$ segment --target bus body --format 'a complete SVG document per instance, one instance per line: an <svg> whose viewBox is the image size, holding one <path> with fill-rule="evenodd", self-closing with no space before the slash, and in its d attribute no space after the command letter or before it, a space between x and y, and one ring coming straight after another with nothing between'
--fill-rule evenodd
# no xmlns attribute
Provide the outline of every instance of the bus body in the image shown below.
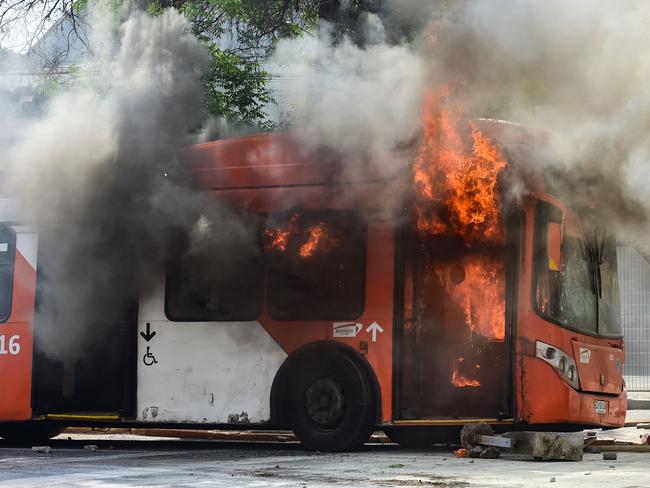
<svg viewBox="0 0 650 488"><path fill-rule="evenodd" d="M0 365L3 393L0 397L0 420L23 420L30 419L32 415L31 407L32 339L32 326L33 322L36 284L37 248L38 237L34 229L20 224L20 214L16 200L0 200L0 213L3 224L0 230L0 288L2 292L0 299L0 318L2 322L0 333Z"/></svg>
<svg viewBox="0 0 650 488"><path fill-rule="evenodd" d="M617 427L624 423L627 401L622 376L624 349L617 317L616 250L610 244L603 257L601 299L588 288L582 246L586 230L576 214L546 190L542 180L522 201L503 207L504 242L496 249L466 249L455 240L422 240L416 235L412 210L398 198L411 183L411 174L373 175L338 170L334 159L297 149L289 134L247 136L190 147L181 154L197 185L220 201L258 219L258 254L244 248L193 254L181 246L178 259L159 272L156 287L140 297L136 319L126 322L128 333L115 339L124 355L120 370L88 357L71 367L102 370L102 381L122 395L105 408L80 387L71 389L76 401L65 402L65 371L39 355L38 323L32 352L34 302L38 286L36 275L37 235L4 211L0 251L9 252L2 264L4 323L0 325L0 382L5 393L0 401L0 429L7 438L19 428L52 435L55 427L72 425L255 428L291 428L307 448L326 450L354 449L367 440L373 429L384 429L395 441L407 444L423 431L434 434L472 422L485 421L504 431L527 428L573 429L588 426ZM504 147L531 144L524 130L503 130L501 122L482 121L482 128Z"/></svg>

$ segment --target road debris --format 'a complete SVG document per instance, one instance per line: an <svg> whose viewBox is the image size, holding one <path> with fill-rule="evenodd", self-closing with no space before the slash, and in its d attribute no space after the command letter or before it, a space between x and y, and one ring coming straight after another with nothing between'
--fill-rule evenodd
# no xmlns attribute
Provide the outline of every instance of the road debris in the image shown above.
<svg viewBox="0 0 650 488"><path fill-rule="evenodd" d="M603 460L609 460L609 461L618 459L617 458L617 453L615 452L603 452Z"/></svg>
<svg viewBox="0 0 650 488"><path fill-rule="evenodd" d="M481 446L475 446L470 449L467 450L467 456L471 458L475 458L480 457L481 453L482 453L483 449Z"/></svg>
<svg viewBox="0 0 650 488"><path fill-rule="evenodd" d="M501 454L501 452L498 448L491 446L488 447L482 450L479 457L483 459L496 459L500 458Z"/></svg>
<svg viewBox="0 0 650 488"><path fill-rule="evenodd" d="M97 450L98 448L98 446L96 445L92 445L93 444L89 445L85 445L83 446L84 450L93 451Z"/></svg>
<svg viewBox="0 0 650 488"><path fill-rule="evenodd" d="M463 458L467 457L468 453L467 454L467 449L463 448L462 448L455 450L453 453L454 456L459 458Z"/></svg>
<svg viewBox="0 0 650 488"><path fill-rule="evenodd" d="M513 450L513 454L526 457L535 460L549 460L582 461L583 457L584 443L584 435L579 433L537 432L524 431L520 432L510 432L503 435L513 440L515 444Z"/></svg>
<svg viewBox="0 0 650 488"><path fill-rule="evenodd" d="M562 460L581 461L583 456L584 442L584 434L580 433L532 432L527 431L506 433L502 435L495 435L490 425L482 423L466 424L461 431L460 439L462 447L467 450L467 456L471 458L498 459L504 453L510 456L528 458L534 460Z"/></svg>
<svg viewBox="0 0 650 488"><path fill-rule="evenodd" d="M493 436L494 434L492 427L486 423L480 422L481 423L468 424L464 425L460 434L460 441L463 448L470 450L480 444L480 436Z"/></svg>
<svg viewBox="0 0 650 488"><path fill-rule="evenodd" d="M33 452L40 453L44 453L49 454L52 450L53 449L49 446L33 446L32 449Z"/></svg>
<svg viewBox="0 0 650 488"><path fill-rule="evenodd" d="M611 445L604 445L599 447L602 452L622 452L645 453L650 453L650 445L632 444L613 444Z"/></svg>
<svg viewBox="0 0 650 488"><path fill-rule="evenodd" d="M493 431L490 425L483 423L477 423L475 424L466 424L461 431L460 438L462 447L466 450L466 455L471 458L495 459L500 457L500 452L499 447L512 447L512 441L499 436L495 436Z"/></svg>
<svg viewBox="0 0 650 488"><path fill-rule="evenodd" d="M622 431L613 430L615 431L607 431L599 432L596 437L585 437L585 447L584 451L588 453L608 453L623 452L650 453L650 434L646 433L636 434L630 431L620 430Z"/></svg>

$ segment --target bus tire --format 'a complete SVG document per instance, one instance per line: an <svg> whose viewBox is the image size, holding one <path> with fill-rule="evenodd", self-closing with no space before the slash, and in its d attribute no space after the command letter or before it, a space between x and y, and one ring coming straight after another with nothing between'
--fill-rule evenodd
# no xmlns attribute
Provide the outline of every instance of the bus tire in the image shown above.
<svg viewBox="0 0 650 488"><path fill-rule="evenodd" d="M0 424L0 437L12 443L21 444L33 444L47 441L63 432L65 428L57 425L41 421L30 421L26 422L20 422Z"/></svg>
<svg viewBox="0 0 650 488"><path fill-rule="evenodd" d="M287 372L283 406L289 426L306 449L326 452L355 450L361 448L370 437L376 424L377 408L377 400L376 389L366 367L350 353L344 350L335 348L326 348L322 350L311 350L312 354L302 356L293 363Z"/></svg>

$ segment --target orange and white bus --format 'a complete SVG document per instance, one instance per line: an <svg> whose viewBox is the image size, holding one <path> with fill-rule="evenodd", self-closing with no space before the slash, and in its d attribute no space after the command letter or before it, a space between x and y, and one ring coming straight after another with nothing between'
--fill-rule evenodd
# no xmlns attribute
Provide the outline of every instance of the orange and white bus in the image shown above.
<svg viewBox="0 0 650 488"><path fill-rule="evenodd" d="M583 215L556 198L541 176L528 176L532 182L521 199L506 198L495 179L490 185L496 199L490 228L457 220L464 210L450 211L449 202L426 200L445 168L422 175L424 152L415 165L416 179L411 171L377 174L342 170L336 158L300 149L289 134L262 134L192 146L181 154L198 186L241 214L241 218L257 228L257 245L222 252L217 248L190 248L181 237L175 259L159 272L156 288L144 294L108 349L116 360L100 349L76 362L44 356L39 345L38 322L34 323L38 249L36 232L22 225L10 200L3 203L0 233L0 433L7 438L47 437L71 425L254 429L292 429L306 448L325 451L356 449L368 440L373 430L384 430L395 442L406 444L431 440L471 422L488 422L500 431L530 428L578 429L587 426L618 427L624 423L627 399L622 376L624 353L618 314L616 247L589 228ZM475 137L486 133L512 161L509 169L497 163L500 180L516 169L514 160L535 153L537 141L524 129L501 121L474 121ZM473 219L486 210L480 207L467 210ZM465 197L447 188L449 198ZM491 158L502 161L490 146Z"/></svg>

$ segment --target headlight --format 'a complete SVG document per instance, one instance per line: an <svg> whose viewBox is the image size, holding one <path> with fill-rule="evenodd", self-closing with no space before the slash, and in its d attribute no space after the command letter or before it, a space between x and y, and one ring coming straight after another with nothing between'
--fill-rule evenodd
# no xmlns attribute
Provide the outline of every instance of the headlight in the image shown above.
<svg viewBox="0 0 650 488"><path fill-rule="evenodd" d="M575 371L572 365L568 370L567 375L567 379L568 377L569 381L573 381L573 380L575 376Z"/></svg>
<svg viewBox="0 0 650 488"><path fill-rule="evenodd" d="M562 379L575 389L579 389L579 380L575 360L568 354L558 348L540 341L536 341L536 357L546 362L554 368Z"/></svg>

